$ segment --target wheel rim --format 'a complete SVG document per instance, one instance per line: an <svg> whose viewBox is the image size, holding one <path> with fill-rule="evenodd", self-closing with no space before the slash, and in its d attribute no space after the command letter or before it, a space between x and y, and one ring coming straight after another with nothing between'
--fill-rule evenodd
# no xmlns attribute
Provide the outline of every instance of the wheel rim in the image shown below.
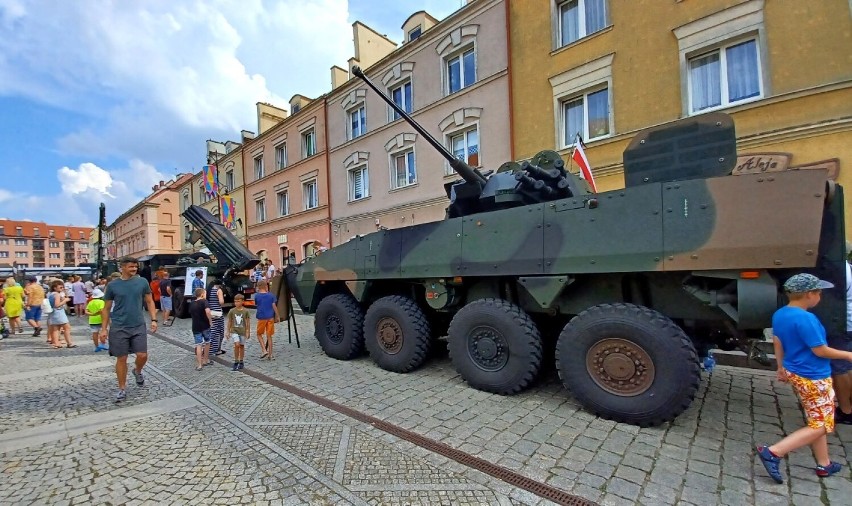
<svg viewBox="0 0 852 506"><path fill-rule="evenodd" d="M386 317L380 319L376 325L376 339L384 352L391 355L397 354L402 348L404 341L402 329L398 322L394 318Z"/></svg>
<svg viewBox="0 0 852 506"><path fill-rule="evenodd" d="M338 315L336 314L331 314L326 317L325 326L326 335L331 343L335 344L339 344L343 341L344 335L344 327Z"/></svg>
<svg viewBox="0 0 852 506"><path fill-rule="evenodd" d="M481 369L487 371L496 371L501 369L507 364L509 356L509 351L508 342L501 332L489 326L480 326L473 329L468 336L468 352L469 356L475 365Z"/></svg>
<svg viewBox="0 0 852 506"><path fill-rule="evenodd" d="M597 385L608 392L616 395L625 397L638 395L648 390L653 383L655 376L655 368L652 360L648 353L640 346L628 340L617 338L608 338L600 341L590 348L587 354L586 361L587 370L590 376Z"/></svg>

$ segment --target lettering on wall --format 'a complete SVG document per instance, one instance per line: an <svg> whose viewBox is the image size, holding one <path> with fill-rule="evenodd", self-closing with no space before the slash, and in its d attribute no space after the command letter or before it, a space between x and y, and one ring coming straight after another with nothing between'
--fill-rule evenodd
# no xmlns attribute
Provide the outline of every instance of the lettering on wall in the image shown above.
<svg viewBox="0 0 852 506"><path fill-rule="evenodd" d="M788 169L792 154L780 152L772 152L768 153L764 153L744 154L737 157L735 167L732 172L733 175L738 175L755 174L769 172L780 172Z"/></svg>

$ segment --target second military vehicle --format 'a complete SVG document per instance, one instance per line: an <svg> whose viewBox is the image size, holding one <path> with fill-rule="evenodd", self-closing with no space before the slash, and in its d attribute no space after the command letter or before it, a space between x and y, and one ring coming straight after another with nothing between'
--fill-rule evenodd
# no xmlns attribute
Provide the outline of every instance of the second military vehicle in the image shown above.
<svg viewBox="0 0 852 506"><path fill-rule="evenodd" d="M733 122L726 114L704 114L640 132L624 152L625 188L592 195L585 181L569 172L557 152L543 151L525 163L506 163L494 173L484 174L455 158L356 68L352 70L449 161L462 180L445 185L449 203L446 220L361 235L289 270L288 278L302 311L315 314L315 335L327 355L344 360L357 356L365 347L380 368L405 373L421 365L437 337L447 335L450 358L461 377L472 387L500 394L513 394L529 386L541 372L544 357L552 356L562 382L587 409L603 417L647 427L673 419L691 404L700 381L699 357L712 347L745 347L762 337L774 311L784 302L780 287L789 275L804 271L834 282L836 289L825 291L816 312L830 332L845 332L844 193L821 169L734 175L736 148Z"/></svg>

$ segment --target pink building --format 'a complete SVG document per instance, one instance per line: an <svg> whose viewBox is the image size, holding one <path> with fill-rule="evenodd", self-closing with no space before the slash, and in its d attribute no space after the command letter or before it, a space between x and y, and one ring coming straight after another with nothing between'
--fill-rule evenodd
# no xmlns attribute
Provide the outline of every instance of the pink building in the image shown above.
<svg viewBox="0 0 852 506"><path fill-rule="evenodd" d="M0 265L16 266L20 268L47 268L74 267L81 263L87 263L93 260L95 253L90 249L89 239L93 228L85 227L51 225L41 222L0 219Z"/></svg>

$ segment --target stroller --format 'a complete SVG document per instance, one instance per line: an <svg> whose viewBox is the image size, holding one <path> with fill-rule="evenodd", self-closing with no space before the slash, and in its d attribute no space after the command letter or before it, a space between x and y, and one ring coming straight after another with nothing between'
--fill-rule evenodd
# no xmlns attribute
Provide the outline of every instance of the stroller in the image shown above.
<svg viewBox="0 0 852 506"><path fill-rule="evenodd" d="M0 306L0 339L5 339L10 336L9 327L9 319L6 317L5 312L2 306Z"/></svg>

